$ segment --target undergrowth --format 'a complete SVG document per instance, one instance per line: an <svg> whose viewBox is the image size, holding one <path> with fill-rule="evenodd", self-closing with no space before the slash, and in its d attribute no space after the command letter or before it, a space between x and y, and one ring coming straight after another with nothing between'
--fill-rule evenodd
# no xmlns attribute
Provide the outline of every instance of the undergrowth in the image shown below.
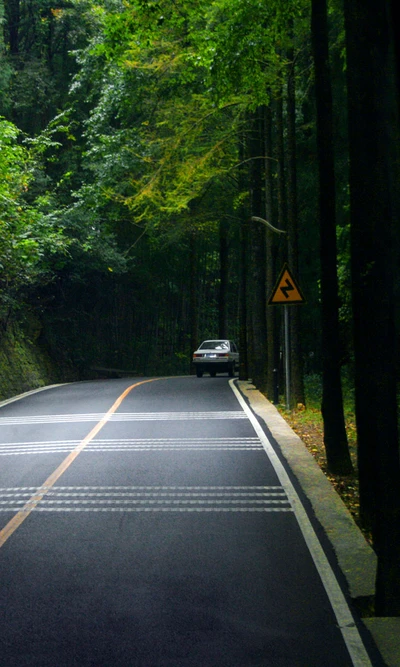
<svg viewBox="0 0 400 667"><path fill-rule="evenodd" d="M326 454L323 439L323 421L321 411L322 387L321 377L317 375L312 375L305 378L306 407L300 403L295 409L288 411L282 403L277 406L278 410L291 427L299 436L335 489L340 496L367 540L371 545L372 541L370 533L364 529L360 521L359 512L359 487L357 465L357 436L354 407L354 392L351 381L346 375L343 379L343 397L345 422L350 454L354 469L354 473L347 475L338 475L328 472Z"/></svg>

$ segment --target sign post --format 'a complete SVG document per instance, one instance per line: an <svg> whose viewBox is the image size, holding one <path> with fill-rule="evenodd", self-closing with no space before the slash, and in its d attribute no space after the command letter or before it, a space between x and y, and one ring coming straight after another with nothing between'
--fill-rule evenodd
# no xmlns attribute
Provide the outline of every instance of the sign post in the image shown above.
<svg viewBox="0 0 400 667"><path fill-rule="evenodd" d="M290 340L289 311L288 306L305 303L305 299L287 264L285 264L280 274L275 287L268 301L268 305L284 305L284 329L285 333L284 338L285 379L286 409L290 410L291 397L290 392Z"/></svg>
<svg viewBox="0 0 400 667"><path fill-rule="evenodd" d="M285 356L285 381L286 409L290 411L291 400L290 385L291 387L290 366L290 336L289 313L288 305L284 305L284 320L285 342L284 346Z"/></svg>

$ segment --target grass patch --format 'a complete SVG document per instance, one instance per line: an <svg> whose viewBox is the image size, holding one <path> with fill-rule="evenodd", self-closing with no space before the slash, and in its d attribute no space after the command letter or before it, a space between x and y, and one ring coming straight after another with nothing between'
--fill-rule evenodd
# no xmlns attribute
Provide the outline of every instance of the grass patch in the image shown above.
<svg viewBox="0 0 400 667"><path fill-rule="evenodd" d="M360 521L359 512L359 487L357 465L357 436L354 407L354 391L350 379L345 375L343 379L343 394L345 422L350 454L354 469L354 473L345 476L331 474L327 468L326 454L323 439L324 434L322 414L321 415L322 382L321 377L317 375L305 377L306 406L298 405L295 409L288 411L282 403L276 406L283 417L301 439L335 489L350 512L368 542L372 544L371 534L363 528Z"/></svg>

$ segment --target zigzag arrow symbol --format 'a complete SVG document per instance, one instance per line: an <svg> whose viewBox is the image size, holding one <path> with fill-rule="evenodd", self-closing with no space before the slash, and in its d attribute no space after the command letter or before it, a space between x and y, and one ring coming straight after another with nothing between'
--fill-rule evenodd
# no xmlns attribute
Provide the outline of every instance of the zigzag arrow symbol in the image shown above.
<svg viewBox="0 0 400 667"><path fill-rule="evenodd" d="M286 299L290 298L289 297L288 292L294 290L294 286L291 283L287 277L286 282L286 287L282 287L280 288Z"/></svg>

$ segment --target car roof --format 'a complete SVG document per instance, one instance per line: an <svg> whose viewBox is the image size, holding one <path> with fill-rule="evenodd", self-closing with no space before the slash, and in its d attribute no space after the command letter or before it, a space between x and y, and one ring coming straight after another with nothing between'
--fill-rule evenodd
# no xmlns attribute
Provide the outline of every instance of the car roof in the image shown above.
<svg viewBox="0 0 400 667"><path fill-rule="evenodd" d="M209 343L227 343L231 344L234 342L230 339L225 338L223 339L207 339L201 342L199 346L199 348Z"/></svg>

